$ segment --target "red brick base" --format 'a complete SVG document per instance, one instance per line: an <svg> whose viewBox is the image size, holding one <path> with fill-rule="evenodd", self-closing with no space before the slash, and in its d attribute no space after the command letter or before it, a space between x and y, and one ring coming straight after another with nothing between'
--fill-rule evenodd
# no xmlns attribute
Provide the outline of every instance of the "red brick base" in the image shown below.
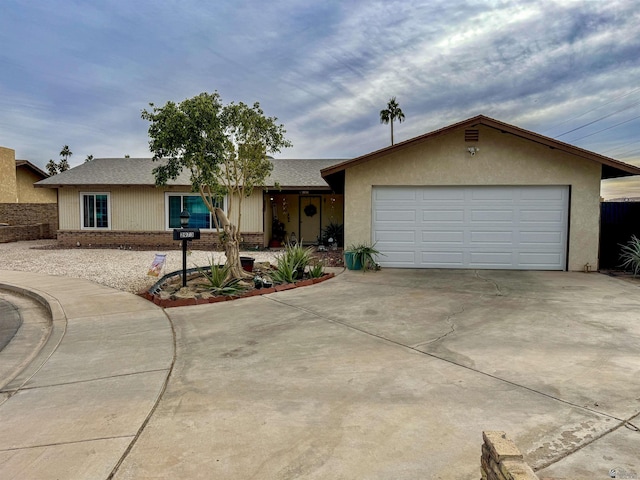
<svg viewBox="0 0 640 480"><path fill-rule="evenodd" d="M172 231L160 231L150 232L128 231L64 230L58 230L57 235L58 242L61 246L70 247L80 246L84 247L109 247L113 248L124 247L147 248L152 249L160 247L173 248L180 246L180 241L174 241ZM189 248L195 250L218 250L220 246L218 232L201 232L201 239L189 241ZM264 232L256 233L242 233L243 241L241 247L245 249L264 247Z"/></svg>

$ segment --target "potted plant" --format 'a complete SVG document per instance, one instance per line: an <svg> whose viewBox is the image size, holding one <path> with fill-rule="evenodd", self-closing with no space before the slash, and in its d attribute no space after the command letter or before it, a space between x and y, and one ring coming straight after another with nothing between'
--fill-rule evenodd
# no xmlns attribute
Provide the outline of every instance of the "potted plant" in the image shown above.
<svg viewBox="0 0 640 480"><path fill-rule="evenodd" d="M375 244L370 245L362 243L360 244L349 246L345 251L345 263L348 269L353 270L358 270L363 269L364 272L369 269L374 270L378 269L375 256L382 255L375 247Z"/></svg>

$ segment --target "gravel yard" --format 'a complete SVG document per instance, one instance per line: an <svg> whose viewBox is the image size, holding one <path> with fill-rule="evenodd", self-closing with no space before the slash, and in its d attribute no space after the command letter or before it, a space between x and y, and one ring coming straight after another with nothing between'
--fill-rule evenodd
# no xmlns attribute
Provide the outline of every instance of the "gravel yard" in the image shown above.
<svg viewBox="0 0 640 480"><path fill-rule="evenodd" d="M121 290L136 293L149 288L156 282L158 278L147 275L156 253L168 254L163 274L182 269L182 253L180 249L157 251L144 251L109 249L56 249L56 240L40 240L0 244L0 281L2 277L1 270L12 270L82 278ZM187 268L208 265L212 252L198 251L193 250L187 258ZM252 251L241 254L255 258L257 262L274 262L278 251ZM226 258L224 252L213 252L215 259L222 263Z"/></svg>

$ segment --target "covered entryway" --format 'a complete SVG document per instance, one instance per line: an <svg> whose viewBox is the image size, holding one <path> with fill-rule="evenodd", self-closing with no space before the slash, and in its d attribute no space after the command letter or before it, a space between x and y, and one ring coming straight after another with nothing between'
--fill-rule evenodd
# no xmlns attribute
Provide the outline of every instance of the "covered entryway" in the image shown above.
<svg viewBox="0 0 640 480"><path fill-rule="evenodd" d="M412 268L461 268L547 270L565 270L567 266L567 243L569 186L445 186L401 187L374 186L372 202L372 230L376 248L385 255L378 258L382 266Z"/></svg>

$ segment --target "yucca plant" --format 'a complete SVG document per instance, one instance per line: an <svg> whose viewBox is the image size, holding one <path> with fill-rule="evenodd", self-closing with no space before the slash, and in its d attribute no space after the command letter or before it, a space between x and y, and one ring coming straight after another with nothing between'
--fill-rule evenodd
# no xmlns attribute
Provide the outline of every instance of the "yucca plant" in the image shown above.
<svg viewBox="0 0 640 480"><path fill-rule="evenodd" d="M239 279L229 278L230 268L226 265L220 265L213 256L209 258L210 269L208 272L206 269L196 266L199 272L209 284L210 292L215 295L232 295L237 293L243 289L243 288L238 285Z"/></svg>
<svg viewBox="0 0 640 480"><path fill-rule="evenodd" d="M622 260L621 267L632 270L634 276L637 276L638 272L640 272L640 240L633 234L631 238L626 245L620 245L621 249L620 259Z"/></svg>

